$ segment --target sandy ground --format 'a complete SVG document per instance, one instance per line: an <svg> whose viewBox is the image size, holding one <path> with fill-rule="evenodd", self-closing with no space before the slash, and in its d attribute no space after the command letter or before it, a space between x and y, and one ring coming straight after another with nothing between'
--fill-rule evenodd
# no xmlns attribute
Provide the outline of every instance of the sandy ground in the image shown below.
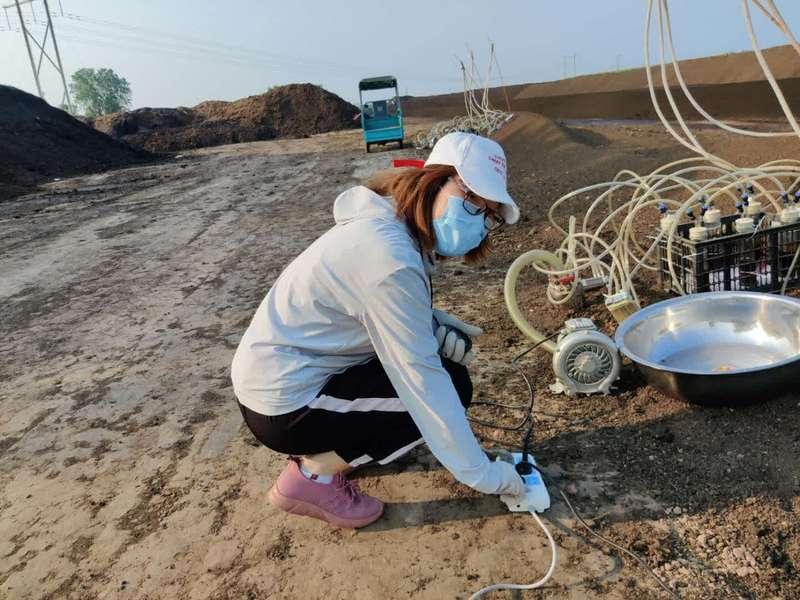
<svg viewBox="0 0 800 600"><path fill-rule="evenodd" d="M0 294L3 304L0 346L0 597L69 599L464 598L489 582L538 579L550 560L545 541L530 516L509 514L495 497L477 495L454 481L424 449L386 468L362 470L359 485L388 502L384 519L356 533L275 512L264 496L285 459L259 446L243 426L228 379L231 356L257 305L284 265L330 225L334 196L398 156L414 156L411 150L363 153L358 131L200 150L157 164L56 182L43 193L0 204ZM550 394L549 356L541 354L525 363L538 392L535 455L594 527L640 554L684 598L798 598L800 480L797 395L740 411L700 409L663 397L627 370L616 396L572 399ZM528 216L518 227L498 236L496 255L480 269L447 263L435 280L436 303L486 327L474 368L477 398L524 404L523 387L507 364L525 343L504 312L501 290L505 267L521 251L553 240L540 216L549 202L578 185L612 177L620 165L651 169L683 153L654 124L581 124L586 145L509 154L514 189ZM558 500L546 516L562 552L553 584L524 598L665 598L645 570L588 537ZM543 306L533 286L526 299L545 329L573 314L592 314L608 331L611 321L593 306L583 312ZM517 445L520 435L475 427L487 444ZM737 153L768 158L788 147L736 146ZM516 412L477 408L475 414L513 424ZM726 136L707 134L711 146L730 147ZM582 153L577 164L559 153Z"/></svg>

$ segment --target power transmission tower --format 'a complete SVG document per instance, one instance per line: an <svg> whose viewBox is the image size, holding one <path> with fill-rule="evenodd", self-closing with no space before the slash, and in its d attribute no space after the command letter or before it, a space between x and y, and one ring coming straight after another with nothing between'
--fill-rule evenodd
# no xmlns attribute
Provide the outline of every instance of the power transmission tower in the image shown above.
<svg viewBox="0 0 800 600"><path fill-rule="evenodd" d="M63 88L62 104L66 106L69 111L73 111L70 97L50 12L48 0L41 0L46 16L46 27L41 40L37 40L34 32L30 30L22 9L23 5L30 5L30 12L33 22L37 24L37 19L33 4L38 0L14 0L14 3L3 6L7 22L11 29L11 23L8 16L8 9L16 8L20 31L22 32L39 96L44 99L44 95L40 78L40 72L45 58L59 74ZM50 54L46 48L50 39L55 59ZM31 43L39 50L38 59L34 60L34 50ZM63 17L63 9L59 0L59 8Z"/></svg>

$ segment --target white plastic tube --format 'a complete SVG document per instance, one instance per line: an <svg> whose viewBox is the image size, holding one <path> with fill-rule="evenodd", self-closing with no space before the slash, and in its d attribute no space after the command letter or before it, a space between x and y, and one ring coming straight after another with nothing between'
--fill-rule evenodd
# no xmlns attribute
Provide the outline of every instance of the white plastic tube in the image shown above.
<svg viewBox="0 0 800 600"><path fill-rule="evenodd" d="M767 63L759 46L753 27L749 4L749 0L741 0L742 7L745 17L748 32L754 52L763 72L767 79L788 121L796 135L800 136L800 128L784 96Z"/></svg>
<svg viewBox="0 0 800 600"><path fill-rule="evenodd" d="M656 248L666 240L666 262L673 289L684 292L673 263L672 250L678 228L686 219L687 209L692 208L696 221L702 217L702 205L731 210L740 202L741 188L753 186L747 197L773 213L774 219L783 208L779 193L800 188L800 160L782 159L754 167L739 167L705 150L687 124L670 89L667 69L666 49L680 87L694 108L712 123L734 133L762 137L800 134L795 120L758 46L749 9L749 1L754 2L787 37L800 56L800 47L773 1L742 0L746 25L759 62L794 132L752 132L727 125L707 113L691 94L680 70L674 47L668 0L657 0L661 83L668 102L681 131L677 131L666 118L657 98L650 59L650 42L654 0L648 0L645 28L645 64L649 90L655 111L665 128L678 142L699 155L669 163L643 176L629 170L621 170L612 181L590 185L561 196L550 206L547 219L564 238L554 255L561 263L532 260L529 265L552 279L572 275L575 281L588 273L606 278L609 294L625 291L637 298L634 278L641 269L654 270L664 268L654 260ZM655 238L641 239L641 220L662 203L674 214L665 231L654 227ZM555 214L569 202L580 199L587 194L594 197L584 209L580 227L576 227L576 219L571 216L565 229ZM548 299L555 304L562 304L573 298L575 285L555 292L548 285Z"/></svg>
<svg viewBox="0 0 800 600"><path fill-rule="evenodd" d="M669 14L668 4L666 0L660 0L660 5L659 10L663 13L666 26L667 40L669 47L671 62L676 78L684 94L695 109L706 119L710 122L723 129L733 133L755 137L784 137L797 135L794 131L774 132L762 132L742 129L730 125L710 115L697 101L690 91L684 80L675 51L672 33L671 22ZM662 30L661 35L661 44L664 45L664 33ZM780 27L779 22L775 21L776 25ZM798 46L798 52L800 52L800 46ZM767 11L763 7L762 10Z"/></svg>
<svg viewBox="0 0 800 600"><path fill-rule="evenodd" d="M653 106L660 120L669 133L682 145L696 153L707 157L712 158L703 148L680 136L673 128L663 113L659 102L656 95L655 88L651 71L650 50L649 46L652 15L653 0L648 0L648 8L646 21L644 43L645 65L645 71L647 76L648 88Z"/></svg>

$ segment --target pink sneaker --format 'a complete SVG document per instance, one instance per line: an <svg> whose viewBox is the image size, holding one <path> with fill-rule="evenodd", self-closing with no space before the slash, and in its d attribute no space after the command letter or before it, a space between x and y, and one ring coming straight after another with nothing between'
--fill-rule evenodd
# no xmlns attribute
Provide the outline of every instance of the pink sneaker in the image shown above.
<svg viewBox="0 0 800 600"><path fill-rule="evenodd" d="M317 518L339 527L348 528L356 528L363 527L375 521L382 515L384 507L383 502L361 492L356 484L348 480L341 474L335 475L331 483L325 484L309 479L302 474L297 460L292 458L268 493L269 500L272 505L289 513Z"/></svg>

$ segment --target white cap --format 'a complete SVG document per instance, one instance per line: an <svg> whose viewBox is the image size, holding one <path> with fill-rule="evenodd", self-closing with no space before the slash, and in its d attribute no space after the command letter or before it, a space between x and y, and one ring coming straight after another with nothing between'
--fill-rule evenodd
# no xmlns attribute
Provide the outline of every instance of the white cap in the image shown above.
<svg viewBox="0 0 800 600"><path fill-rule="evenodd" d="M748 216L753 216L757 215L761 213L762 207L761 202L757 201L751 200L745 208L745 214Z"/></svg>
<svg viewBox="0 0 800 600"><path fill-rule="evenodd" d="M698 226L690 228L689 233L689 239L692 241L704 241L708 239L708 228L701 226Z"/></svg>
<svg viewBox="0 0 800 600"><path fill-rule="evenodd" d="M737 233L752 233L754 230L754 220L749 217L739 217L734 223L734 228Z"/></svg>
<svg viewBox="0 0 800 600"><path fill-rule="evenodd" d="M501 204L499 213L509 225L518 222L520 214L519 208L507 191L507 165L504 151L498 143L490 139L469 133L461 132L453 132L445 135L436 142L427 160L424 165L445 165L454 167L468 189L483 198Z"/></svg>

